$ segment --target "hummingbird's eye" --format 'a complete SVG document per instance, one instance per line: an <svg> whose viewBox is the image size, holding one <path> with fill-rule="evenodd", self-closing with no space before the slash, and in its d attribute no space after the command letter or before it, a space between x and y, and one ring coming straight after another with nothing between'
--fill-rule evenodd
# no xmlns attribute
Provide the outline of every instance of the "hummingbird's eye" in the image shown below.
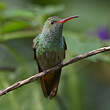
<svg viewBox="0 0 110 110"><path fill-rule="evenodd" d="M54 24L55 21L51 21L51 24Z"/></svg>

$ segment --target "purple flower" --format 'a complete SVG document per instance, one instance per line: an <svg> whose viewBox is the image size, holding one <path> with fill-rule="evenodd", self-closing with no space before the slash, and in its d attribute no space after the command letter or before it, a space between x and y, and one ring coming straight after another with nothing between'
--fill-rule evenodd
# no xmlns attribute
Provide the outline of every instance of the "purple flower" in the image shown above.
<svg viewBox="0 0 110 110"><path fill-rule="evenodd" d="M99 38L104 41L110 40L110 29L108 27L102 26L104 27L99 27L96 33Z"/></svg>

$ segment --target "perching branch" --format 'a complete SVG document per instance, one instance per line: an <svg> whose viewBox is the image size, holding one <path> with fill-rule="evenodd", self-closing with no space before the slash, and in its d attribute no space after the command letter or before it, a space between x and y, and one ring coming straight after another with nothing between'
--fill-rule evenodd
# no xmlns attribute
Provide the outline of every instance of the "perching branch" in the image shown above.
<svg viewBox="0 0 110 110"><path fill-rule="evenodd" d="M66 62L58 65L54 67L52 67L52 68L39 73L32 76L24 80L20 81L19 81L8 87L0 91L0 96L1 96L8 93L9 92L14 90L22 86L37 80L38 79L46 74L49 74L50 71L56 70L60 68L68 65L79 61L83 59L97 54L100 53L108 51L110 51L110 46L106 47L105 47L94 50L87 53L83 54L80 55L75 57L76 58L73 58Z"/></svg>

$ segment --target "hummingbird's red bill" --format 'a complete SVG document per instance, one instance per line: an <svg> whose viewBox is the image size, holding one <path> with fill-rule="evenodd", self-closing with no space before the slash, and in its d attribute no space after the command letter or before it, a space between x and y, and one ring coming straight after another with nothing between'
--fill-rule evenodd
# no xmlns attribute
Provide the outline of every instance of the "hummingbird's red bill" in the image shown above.
<svg viewBox="0 0 110 110"><path fill-rule="evenodd" d="M72 17L65 18L57 22L60 23L64 23L74 18L78 18L80 16L70 16Z"/></svg>

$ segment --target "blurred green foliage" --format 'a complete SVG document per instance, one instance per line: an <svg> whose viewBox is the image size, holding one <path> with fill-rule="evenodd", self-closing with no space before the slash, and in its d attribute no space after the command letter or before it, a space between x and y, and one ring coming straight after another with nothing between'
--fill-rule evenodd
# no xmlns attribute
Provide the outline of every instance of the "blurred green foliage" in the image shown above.
<svg viewBox="0 0 110 110"><path fill-rule="evenodd" d="M76 14L80 16L77 20L71 21L65 24L63 34L66 40L68 49L66 53L66 57L65 61L75 56L103 46L106 46L110 44L109 40L105 42L100 40L97 36L91 33L95 31L100 25L110 25L109 14L110 9L109 5L109 1L100 0L94 1L86 0L82 2L81 0L54 0L53 2L49 0L48 1L38 0L39 1L33 0L12 0L10 1L6 0L1 2L0 3L0 90L8 86L17 81L22 80L36 73L37 73L37 67L35 62L33 58L32 41L34 37L40 33L44 22L48 17L53 16L58 16L63 18L69 16ZM57 97L51 100L44 98L40 85L39 81L29 84L1 97L0 98L0 110L89 110L110 110L110 99L107 97L110 97L109 93L110 91L110 68L109 70L110 62L110 56L108 51L107 53L103 53L86 59L75 64L70 65L64 68L63 67L62 75L59 88ZM21 3L23 5L16 5Z"/></svg>

